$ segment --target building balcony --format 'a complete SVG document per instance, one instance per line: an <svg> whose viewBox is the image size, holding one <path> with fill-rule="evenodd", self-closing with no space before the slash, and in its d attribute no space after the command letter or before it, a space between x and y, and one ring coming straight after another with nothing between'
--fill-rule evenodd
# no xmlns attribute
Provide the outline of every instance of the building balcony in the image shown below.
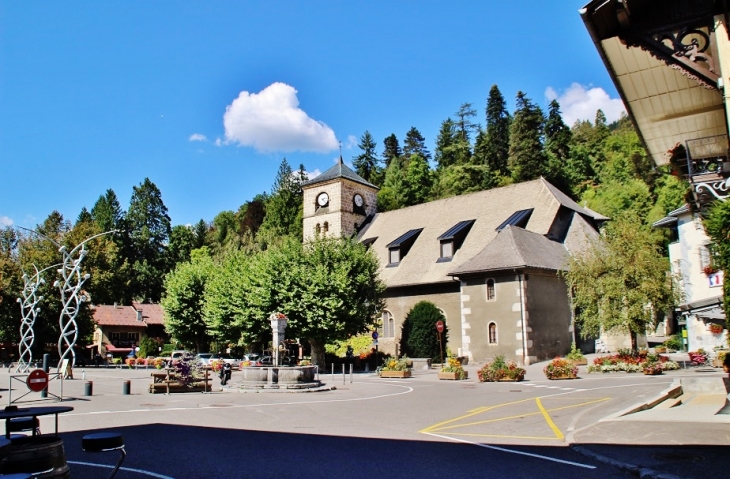
<svg viewBox="0 0 730 479"><path fill-rule="evenodd" d="M689 140L685 141L686 160L686 174L690 182L696 205L700 209L704 206L716 200L727 200L730 187L730 159L727 134Z"/></svg>

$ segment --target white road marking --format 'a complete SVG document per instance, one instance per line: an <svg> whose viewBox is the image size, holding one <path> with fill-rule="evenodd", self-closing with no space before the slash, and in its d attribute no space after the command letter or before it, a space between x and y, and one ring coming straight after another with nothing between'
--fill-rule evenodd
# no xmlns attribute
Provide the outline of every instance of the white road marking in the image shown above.
<svg viewBox="0 0 730 479"><path fill-rule="evenodd" d="M334 403L365 401L393 397L410 393L414 391L413 387L408 387L397 384L388 384L391 386L406 389L403 391L390 394L384 394L373 396L360 398L319 400L295 402L295 401L271 403L264 403L245 405L232 405L220 406L210 405L190 407L157 408L126 410L82 412L76 413L65 413L63 417L109 414L149 412L154 412L159 413L167 411L181 411L219 409L248 408L272 406L299 405L325 404ZM386 381L382 383L390 383Z"/></svg>
<svg viewBox="0 0 730 479"><path fill-rule="evenodd" d="M432 433L423 433L425 434L441 438L473 445L485 448L499 451L509 453L527 456L554 462L590 469L596 469L596 466L559 459L547 456L504 448L466 440Z"/></svg>
<svg viewBox="0 0 730 479"><path fill-rule="evenodd" d="M160 479L174 479L173 477L160 474L140 469L123 467L120 467L119 470L127 471L141 474L153 477ZM114 466L110 465L91 463L79 461L66 461L67 463L85 466L105 468L113 470Z"/></svg>

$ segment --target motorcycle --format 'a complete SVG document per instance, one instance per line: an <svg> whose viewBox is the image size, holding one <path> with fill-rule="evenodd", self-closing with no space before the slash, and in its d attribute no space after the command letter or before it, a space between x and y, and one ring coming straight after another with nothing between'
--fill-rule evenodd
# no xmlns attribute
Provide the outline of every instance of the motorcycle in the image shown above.
<svg viewBox="0 0 730 479"><path fill-rule="evenodd" d="M221 380L221 383L224 387L231 378L232 370L232 366L228 363L224 363L221 368L219 374L219 376Z"/></svg>

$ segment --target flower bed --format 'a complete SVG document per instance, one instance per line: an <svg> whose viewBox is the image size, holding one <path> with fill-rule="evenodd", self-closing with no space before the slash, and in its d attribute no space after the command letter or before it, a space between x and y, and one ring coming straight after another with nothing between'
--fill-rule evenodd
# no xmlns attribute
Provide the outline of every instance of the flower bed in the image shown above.
<svg viewBox="0 0 730 479"><path fill-rule="evenodd" d="M505 361L503 355L499 355L490 363L486 363L478 372L479 381L482 382L507 381L519 381L523 380L526 372L526 370L517 366L513 360Z"/></svg>
<svg viewBox="0 0 730 479"><path fill-rule="evenodd" d="M623 372L634 373L643 372L646 364L653 363L660 363L662 370L674 370L679 369L679 364L663 356L648 354L645 355L636 353L626 352L621 352L618 354L599 357L594 359L593 364L588 366L587 372L591 373L598 372L604 373L615 372Z"/></svg>

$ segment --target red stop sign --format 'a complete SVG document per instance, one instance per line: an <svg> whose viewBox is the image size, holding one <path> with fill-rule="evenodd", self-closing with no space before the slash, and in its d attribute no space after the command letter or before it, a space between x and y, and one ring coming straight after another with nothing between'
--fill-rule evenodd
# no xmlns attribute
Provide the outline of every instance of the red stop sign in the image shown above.
<svg viewBox="0 0 730 479"><path fill-rule="evenodd" d="M28 387L31 391L38 392L43 391L47 387L48 383L48 374L44 371L40 369L35 369L29 373L27 378L26 383Z"/></svg>
<svg viewBox="0 0 730 479"><path fill-rule="evenodd" d="M444 324L443 321L440 320L436 322L436 328L439 333L443 332L444 328Z"/></svg>

